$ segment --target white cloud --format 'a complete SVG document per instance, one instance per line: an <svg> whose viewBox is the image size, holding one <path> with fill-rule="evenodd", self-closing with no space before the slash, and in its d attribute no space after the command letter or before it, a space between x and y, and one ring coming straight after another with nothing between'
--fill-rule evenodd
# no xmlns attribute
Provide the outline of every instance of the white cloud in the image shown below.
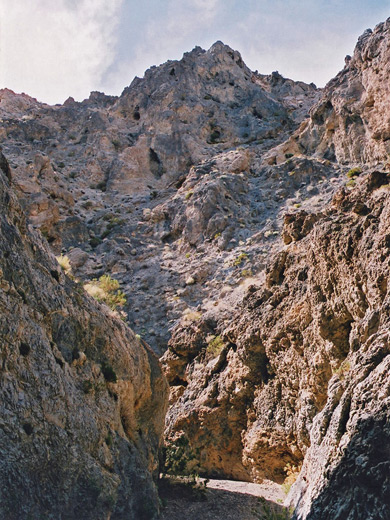
<svg viewBox="0 0 390 520"><path fill-rule="evenodd" d="M143 76L145 69L153 65L158 65L170 59L180 59L183 52L190 51L192 47L200 43L200 35L212 28L223 5L223 0L166 0L163 16L155 17L150 21L146 25L142 40L133 44L131 48L131 53L128 59L119 63L107 79L105 87L109 90L119 93L121 89L129 84L135 75Z"/></svg>
<svg viewBox="0 0 390 520"><path fill-rule="evenodd" d="M1 87L7 87L19 92L23 91L43 101L50 103L62 102L70 95L78 99L88 97L90 90L95 90L102 81L102 76L113 60L115 47L115 30L119 21L120 10L123 0L33 0L2 0L0 18L0 75Z"/></svg>

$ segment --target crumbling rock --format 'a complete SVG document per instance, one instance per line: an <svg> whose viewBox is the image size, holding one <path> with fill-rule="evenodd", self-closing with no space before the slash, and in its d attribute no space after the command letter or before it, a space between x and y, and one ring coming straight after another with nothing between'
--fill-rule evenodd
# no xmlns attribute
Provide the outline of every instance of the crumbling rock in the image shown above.
<svg viewBox="0 0 390 520"><path fill-rule="evenodd" d="M390 133L387 100L388 96L387 87L390 72L388 40L390 32L390 18L386 21L377 25L373 31L366 31L359 39L352 58L347 60L344 68L326 87L320 101L311 109L309 121L304 123L293 138L281 148L294 148L307 155L319 156L341 163L364 163L368 165L387 164L390 150Z"/></svg>

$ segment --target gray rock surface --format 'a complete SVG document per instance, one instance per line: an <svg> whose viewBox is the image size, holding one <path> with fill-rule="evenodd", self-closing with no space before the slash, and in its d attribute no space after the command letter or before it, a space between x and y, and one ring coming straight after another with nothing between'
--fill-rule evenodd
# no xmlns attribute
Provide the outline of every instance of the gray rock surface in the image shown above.
<svg viewBox="0 0 390 520"><path fill-rule="evenodd" d="M367 30L359 39L352 57L348 57L344 69L326 85L321 99L310 110L310 119L303 122L294 136L273 153L275 160L289 152L324 158L344 164L364 163L371 166L382 164L388 169L390 146L389 110L387 101L388 97L387 85L390 72L388 43L390 31L390 19L379 24L373 30Z"/></svg>
<svg viewBox="0 0 390 520"><path fill-rule="evenodd" d="M5 157L0 155L0 201L2 210L0 220L0 395L0 517L8 520L37 519L151 519L157 516L159 505L154 479L158 470L158 453L166 408L167 386L156 357L108 308L98 304L85 294L81 286L67 278L39 234L31 229L9 184Z"/></svg>
<svg viewBox="0 0 390 520"><path fill-rule="evenodd" d="M389 20L360 38L352 58L323 92L312 86L282 78L277 72L267 76L249 71L237 52L217 41L207 52L197 47L180 60L149 69L143 79L138 78L117 98L95 93L80 104L70 99L62 106L50 107L3 89L0 94L0 143L10 160L10 172L31 223L45 234L54 251L68 254L75 277L85 280L107 273L118 279L127 297L127 320L160 354L171 389L165 439L171 444L184 437L204 474L257 481L267 477L283 483L288 466L301 473L289 496L297 519L381 519L390 517L388 492L388 324L387 313L388 231L388 95ZM65 363L78 367L68 340L75 332L61 329L54 341ZM93 348L83 353L102 369L103 357ZM108 358L119 375L125 364L116 354ZM87 316L76 314L82 329L90 330ZM148 421L157 412L148 408ZM56 327L57 315L50 319Z"/></svg>
<svg viewBox="0 0 390 520"><path fill-rule="evenodd" d="M0 141L9 159L22 203L33 225L42 231L57 254L61 252L70 257L74 275L85 281L107 273L119 280L128 302L126 309L129 323L160 355L166 350L171 328L184 314L200 306L210 307L223 291L236 288L264 265L267 254L275 240L283 219L282 213L307 197L311 171L315 182L328 176L324 161L300 162L293 175L294 160L276 172L261 166L262 152L287 138L305 117L322 92L314 86L286 79L276 72L268 76L250 72L237 52L217 41L207 52L197 47L178 61L172 61L146 71L144 79L136 78L118 99L93 92L89 99L79 104L70 99L62 106L49 107L25 95L16 95L7 89L0 92ZM243 251L257 259L241 269L233 269L231 265ZM313 195L320 206L330 197L325 183ZM84 251L88 256L80 265L71 248ZM195 284L184 285L191 275ZM249 243L254 235L252 256Z"/></svg>

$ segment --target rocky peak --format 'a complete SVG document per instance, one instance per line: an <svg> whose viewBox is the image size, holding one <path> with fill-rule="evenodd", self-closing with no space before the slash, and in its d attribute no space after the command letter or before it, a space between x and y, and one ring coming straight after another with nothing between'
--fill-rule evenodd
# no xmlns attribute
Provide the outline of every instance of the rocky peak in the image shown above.
<svg viewBox="0 0 390 520"><path fill-rule="evenodd" d="M388 85L390 75L389 60L390 19L378 25L372 30L367 30L359 39L352 58L347 60L344 68L325 88L323 98L311 109L309 121L303 124L292 139L282 147L282 152L290 151L323 157L341 163L363 163L372 165L379 164L386 165L390 151L389 139L390 133L387 114Z"/></svg>
<svg viewBox="0 0 390 520"><path fill-rule="evenodd" d="M251 480L270 478L283 482L287 466L304 469L291 496L298 518L343 518L342 499L348 497L348 520L364 518L364 503L371 503L384 518L389 517L385 498L371 495L364 474L378 462L381 468L370 473L375 482L386 481L387 462L371 447L368 432L372 425L375 437L387 447L387 315L388 181L387 166L371 168L362 163L386 162L387 147L388 21L360 39L353 56L324 90L284 78L277 72L267 75L249 71L238 52L218 41L207 51L197 47L179 59L148 70L143 78L136 78L118 98L95 93L80 104L70 99L62 106L51 107L7 91L2 92L0 137L21 202L34 226L44 232L53 249L68 254L74 275L85 281L108 273L116 278L127 297L126 314L129 322L160 354L171 388L171 405L165 425L168 444L184 438L204 474ZM66 363L72 363L67 342L58 346ZM97 344L90 357L98 365L103 358ZM358 484L350 483L356 464L360 464ZM360 162L359 168L344 167L349 162ZM342 492L332 493L333 483L341 486ZM361 491L362 501L351 498ZM361 459L368 446L369 459Z"/></svg>

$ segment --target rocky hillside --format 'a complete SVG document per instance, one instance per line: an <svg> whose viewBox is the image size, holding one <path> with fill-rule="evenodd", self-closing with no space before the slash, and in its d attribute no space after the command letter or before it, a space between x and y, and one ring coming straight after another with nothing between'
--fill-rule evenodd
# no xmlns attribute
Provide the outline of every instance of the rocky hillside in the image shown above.
<svg viewBox="0 0 390 520"><path fill-rule="evenodd" d="M154 480L158 467L158 456L167 398L167 386L156 357L121 321L110 314L109 309L98 304L85 294L81 286L67 278L39 234L31 229L10 186L8 166L4 156L0 155L0 197L2 210L0 220L0 304L1 368L0 499L0 517L11 520L47 518L58 519L156 518L159 506Z"/></svg>
<svg viewBox="0 0 390 520"><path fill-rule="evenodd" d="M239 309L214 317L207 316L186 327L179 324L173 331L169 349L162 359L172 387L170 408L167 420L167 437L172 444L188 440L188 458L195 457L205 473L249 480L267 478L284 481L293 467L304 466L288 500L296 507L295 518L328 519L386 518L390 516L390 501L383 491L388 485L388 465L386 447L389 443L388 420L388 349L387 284L388 258L386 244L389 201L387 163L383 161L379 170L370 169L362 162L345 176L345 186L337 190L330 204L324 204L319 212L312 207L285 213L282 237L285 245L270 261L259 284L250 285ZM357 70L350 67L360 59L360 70L370 77L371 58L361 50L370 48L377 57L374 68L386 71L387 58L383 51L390 39L389 21L360 38L352 61L348 59L345 69L325 89L324 96L311 111L309 120L284 144L265 154L264 160L270 164L270 172L285 169L285 153L302 153L309 134L301 128L314 129L311 137L312 149L318 156L324 155L320 145L314 147L314 136L326 135L326 121L318 122L318 112L330 96L338 106L353 103ZM353 126L343 138L344 148L356 141ZM360 148L362 152L370 149L370 133L366 132ZM342 111L338 128L345 130L346 113ZM369 112L370 103L361 101L361 113ZM357 161L358 157L347 156L349 160ZM378 104L384 101L379 93Z"/></svg>
<svg viewBox="0 0 390 520"><path fill-rule="evenodd" d="M244 64L239 53L218 41L207 52L197 47L181 60L150 68L143 79L136 78L118 99L93 92L88 100L78 104L70 99L62 106L49 107L25 95L18 95L6 90L0 91L1 144L10 162L21 200L33 225L41 230L54 250L69 255L75 276L87 280L108 273L119 280L127 298L127 312L130 325L160 354L165 351L171 327L183 314L196 312L199 305L212 306L222 293L239 286L242 270L230 267L241 253L254 235L253 250L258 258L251 269L245 269L244 278L264 267L264 259L281 223L283 211L310 195L301 186L310 170L321 180L325 174L322 161L296 168L296 176L288 175L295 167L292 161L281 173L262 169L261 158L263 151L286 139L305 117L321 93L314 86L282 78L278 73L266 76L251 72ZM330 197L326 185L312 190L318 199ZM266 243L258 239L266 233ZM206 291L202 290L207 282L211 287Z"/></svg>
<svg viewBox="0 0 390 520"><path fill-rule="evenodd" d="M258 481L265 478L289 484L298 477L287 500L295 506L295 519L381 519L389 517L387 446L389 442L388 423L387 258L389 194L386 105L388 100L390 20L361 36L352 58L347 57L344 70L323 89L285 79L277 73L267 76L248 70L237 52L217 41L207 52L197 47L178 61L151 68L142 80L138 78L117 98L95 93L80 104L69 98L63 106L51 107L4 89L0 94L0 142L11 164L9 172L32 225L42 231L53 250L69 256L74 276L85 281L108 273L119 281L127 299L127 321L160 355L171 389L166 426L166 444L187 446L187 463L209 476ZM103 369L107 363L125 379L125 362L94 353L85 355ZM79 367L65 343L64 363ZM139 340L130 335L139 349Z"/></svg>

